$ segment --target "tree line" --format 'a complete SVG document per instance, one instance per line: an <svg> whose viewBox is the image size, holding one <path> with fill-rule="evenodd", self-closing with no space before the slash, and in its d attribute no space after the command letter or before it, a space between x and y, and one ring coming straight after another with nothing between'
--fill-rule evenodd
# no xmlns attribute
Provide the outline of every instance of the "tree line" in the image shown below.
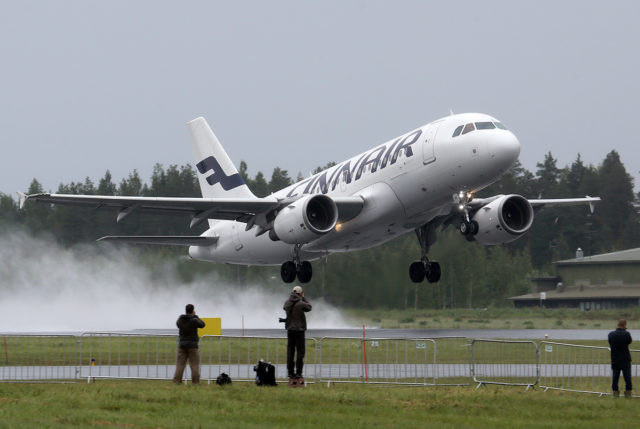
<svg viewBox="0 0 640 429"><path fill-rule="evenodd" d="M571 165L560 168L550 152L532 173L517 162L500 181L480 193L478 197L515 193L530 198L551 198L599 196L603 199L592 215L586 206L550 208L537 212L531 231L509 245L490 247L468 242L452 227L438 233L438 240L430 250L429 257L441 263L443 274L438 284L414 284L408 278L409 263L420 258L420 250L414 234L408 234L383 245L367 250L335 255L313 262L314 277L308 288L332 303L345 307L432 308L461 308L509 305L508 297L530 292L530 277L553 273L553 261L572 258L579 246L589 255L638 246L640 230L632 177L628 174L616 151L611 151L598 166L586 165L579 155ZM30 203L23 212L12 197L0 193L0 232L9 228L21 228L36 236L44 234L51 235L63 246L72 246L93 241L104 235L190 235L202 233L206 226L189 229L189 219L181 216L133 214L117 225L114 212ZM190 165L164 167L157 163L148 182L143 182L136 169L116 185L109 171L96 183L89 178L59 186L56 193L108 195L197 197L201 196L196 172ZM134 249L151 268L172 261L186 282L200 274L215 273L218 281L239 286L255 285L282 290L278 267L246 267L184 260L185 248L140 246ZM263 197L295 182L286 170L275 167L269 180L261 171L250 177L245 161L239 165L239 173L256 196ZM31 194L45 191L35 178L26 193ZM317 167L317 172L334 164ZM295 181L303 179L299 173Z"/></svg>

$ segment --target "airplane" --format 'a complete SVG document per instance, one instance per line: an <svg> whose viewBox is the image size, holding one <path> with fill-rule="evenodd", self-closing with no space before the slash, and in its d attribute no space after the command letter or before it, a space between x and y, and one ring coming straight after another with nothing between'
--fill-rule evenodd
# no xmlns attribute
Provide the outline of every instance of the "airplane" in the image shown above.
<svg viewBox="0 0 640 429"><path fill-rule="evenodd" d="M414 230L421 248L420 258L409 265L409 277L414 282L439 282L441 266L427 257L430 247L436 240L436 231L453 224L468 240L487 245L505 244L519 238L530 229L536 210L549 206L589 204L592 213L598 197L558 199L528 199L520 195L497 195L487 198L474 198L475 193L499 180L519 157L520 144L514 133L494 117L480 113L464 113L443 117L399 136L263 198L253 195L204 118L198 117L187 124L194 153L202 198L189 198L73 195L44 193L28 195L19 192L19 208L29 201L117 210L117 223L135 212L190 214L192 228L206 221L209 227L203 234L191 236L105 236L97 241L189 246L188 253L192 259L222 263L252 265L280 265L282 281L289 284L297 278L300 283L308 283L312 277L311 261L333 253L354 251L374 247Z"/></svg>

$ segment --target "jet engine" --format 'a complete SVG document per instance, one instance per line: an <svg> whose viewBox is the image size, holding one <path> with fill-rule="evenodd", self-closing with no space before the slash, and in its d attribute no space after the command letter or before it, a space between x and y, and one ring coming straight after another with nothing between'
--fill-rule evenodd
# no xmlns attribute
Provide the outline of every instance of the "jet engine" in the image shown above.
<svg viewBox="0 0 640 429"><path fill-rule="evenodd" d="M495 245L507 243L513 241L529 230L532 224L534 216L533 208L526 198L519 195L504 195L499 197L490 203L482 207L474 214L473 219L478 224L478 231L474 239L484 245Z"/></svg>
<svg viewBox="0 0 640 429"><path fill-rule="evenodd" d="M272 233L269 234L272 239L278 239L289 244L303 244L308 243L332 230L335 226L338 218L338 210L335 202L328 196L321 194L307 195L295 201L284 208L279 212L274 220Z"/></svg>

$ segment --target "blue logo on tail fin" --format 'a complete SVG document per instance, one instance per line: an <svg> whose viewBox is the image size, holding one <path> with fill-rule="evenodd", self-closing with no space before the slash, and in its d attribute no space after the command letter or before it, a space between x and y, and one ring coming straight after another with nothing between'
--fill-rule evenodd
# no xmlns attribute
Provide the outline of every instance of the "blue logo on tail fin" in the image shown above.
<svg viewBox="0 0 640 429"><path fill-rule="evenodd" d="M245 185L245 183L241 176L237 173L230 176L227 176L218 162L212 155L197 164L196 166L201 175L209 171L213 171L212 175L206 177L206 181L211 185L215 185L216 183L220 183L223 189L227 191L243 185Z"/></svg>

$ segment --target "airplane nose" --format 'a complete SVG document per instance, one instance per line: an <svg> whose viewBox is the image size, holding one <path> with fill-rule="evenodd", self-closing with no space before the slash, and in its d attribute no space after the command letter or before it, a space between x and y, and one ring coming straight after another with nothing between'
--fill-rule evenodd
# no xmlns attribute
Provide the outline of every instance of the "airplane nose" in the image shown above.
<svg viewBox="0 0 640 429"><path fill-rule="evenodd" d="M510 157L512 163L518 159L520 152L521 146L517 138L513 133L509 132L510 136L506 140L504 144L504 150L506 154Z"/></svg>
<svg viewBox="0 0 640 429"><path fill-rule="evenodd" d="M521 146L515 135L509 131L510 132L501 132L492 139L490 144L492 151L492 156L496 162L498 162L502 168L506 169L510 167L518 158Z"/></svg>

